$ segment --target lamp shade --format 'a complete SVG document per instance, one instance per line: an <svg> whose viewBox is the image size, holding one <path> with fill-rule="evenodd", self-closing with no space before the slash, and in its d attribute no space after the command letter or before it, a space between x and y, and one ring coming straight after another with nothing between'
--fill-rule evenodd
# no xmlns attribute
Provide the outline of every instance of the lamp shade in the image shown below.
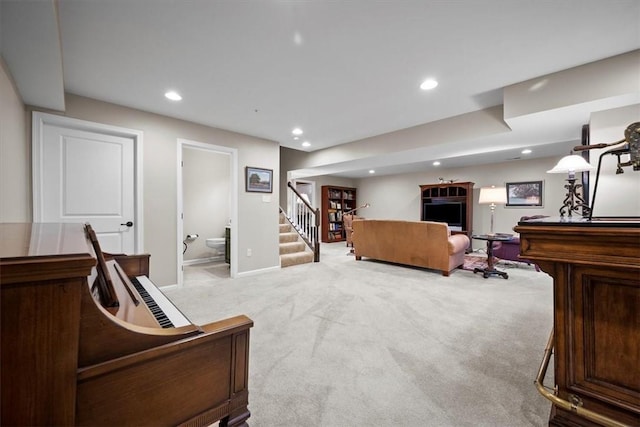
<svg viewBox="0 0 640 427"><path fill-rule="evenodd" d="M506 204L507 200L507 195L505 187L497 187L494 186L490 187L482 187L480 190L479 200L479 204Z"/></svg>
<svg viewBox="0 0 640 427"><path fill-rule="evenodd" d="M590 164L582 157L578 155L569 155L562 158L556 165L553 169L547 171L547 173L569 173L586 171L590 171L596 168Z"/></svg>

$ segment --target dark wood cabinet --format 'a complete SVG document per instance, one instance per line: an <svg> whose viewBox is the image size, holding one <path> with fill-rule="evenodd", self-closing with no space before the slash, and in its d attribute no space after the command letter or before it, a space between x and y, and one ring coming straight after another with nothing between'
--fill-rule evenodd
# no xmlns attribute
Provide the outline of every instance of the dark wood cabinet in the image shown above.
<svg viewBox="0 0 640 427"><path fill-rule="evenodd" d="M575 410L561 402L553 404L549 424L553 426L595 426L604 424L581 412L585 410L626 425L640 426L640 219L622 221L587 221L580 219L555 222L550 220L521 221L515 229L520 235L520 255L533 261L554 278L554 320L553 355L554 377L557 397L576 406Z"/></svg>
<svg viewBox="0 0 640 427"><path fill-rule="evenodd" d="M421 206L420 219L423 221L429 221L444 222L448 223L452 233L464 233L471 239L473 228L472 222L473 218L473 182L461 182L459 183L447 183L420 185L421 197Z"/></svg>
<svg viewBox="0 0 640 427"><path fill-rule="evenodd" d="M346 239L342 217L344 213L357 208L356 199L356 188L349 187L329 186L322 186L321 221L321 241L325 243L343 241Z"/></svg>

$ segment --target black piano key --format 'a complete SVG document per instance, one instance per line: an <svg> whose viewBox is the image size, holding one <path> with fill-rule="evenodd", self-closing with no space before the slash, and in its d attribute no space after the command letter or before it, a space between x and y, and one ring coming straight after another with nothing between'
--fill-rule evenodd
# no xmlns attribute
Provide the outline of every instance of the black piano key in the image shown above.
<svg viewBox="0 0 640 427"><path fill-rule="evenodd" d="M159 306L155 302L146 290L140 283L136 277L130 279L132 283L140 295L143 301L150 310L162 328L171 328L175 326Z"/></svg>

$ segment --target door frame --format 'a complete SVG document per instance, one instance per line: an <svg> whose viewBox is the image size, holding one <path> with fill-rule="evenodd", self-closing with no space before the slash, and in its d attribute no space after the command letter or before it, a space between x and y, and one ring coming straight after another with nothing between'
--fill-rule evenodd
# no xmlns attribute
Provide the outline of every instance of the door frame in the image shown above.
<svg viewBox="0 0 640 427"><path fill-rule="evenodd" d="M230 274L230 278L236 278L238 273L238 265L237 267L238 253L238 160L237 149L229 147L200 142L181 138L177 138L177 145L177 225L177 247L176 251L177 255L177 288L183 287L183 238L184 234L183 203L183 171L182 164L183 158L182 154L183 148L193 148L215 152L229 154L230 160L230 222L231 227Z"/></svg>
<svg viewBox="0 0 640 427"><path fill-rule="evenodd" d="M33 222L41 222L44 216L43 195L42 191L44 187L42 179L44 136L44 125L49 125L83 131L99 133L120 137L133 139L134 145L134 222L136 226L136 231L134 235L134 253L144 253L143 192L143 131L94 122L48 113L33 111L32 118L32 189L33 193L32 204Z"/></svg>

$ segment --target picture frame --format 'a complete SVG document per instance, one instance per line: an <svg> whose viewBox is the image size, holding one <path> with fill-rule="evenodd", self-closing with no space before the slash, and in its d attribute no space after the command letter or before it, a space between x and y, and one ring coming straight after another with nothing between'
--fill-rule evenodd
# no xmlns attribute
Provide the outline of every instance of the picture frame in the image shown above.
<svg viewBox="0 0 640 427"><path fill-rule="evenodd" d="M245 176L246 192L272 193L273 189L273 169L267 169L247 166L245 169Z"/></svg>
<svg viewBox="0 0 640 427"><path fill-rule="evenodd" d="M542 179L537 181L512 182L506 183L507 199L506 207L543 207L543 183Z"/></svg>

